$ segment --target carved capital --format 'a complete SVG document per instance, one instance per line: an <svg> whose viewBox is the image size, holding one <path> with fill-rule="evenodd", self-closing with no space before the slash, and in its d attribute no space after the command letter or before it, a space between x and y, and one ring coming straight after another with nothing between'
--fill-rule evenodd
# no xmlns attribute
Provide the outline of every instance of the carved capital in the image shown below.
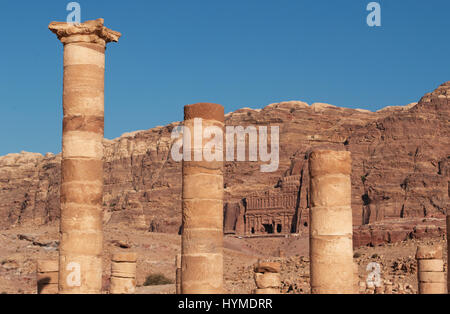
<svg viewBox="0 0 450 314"><path fill-rule="evenodd" d="M117 42L121 36L121 33L109 29L104 26L104 19L100 18L101 19L87 21L79 24L62 22L53 22L49 24L49 29L56 34L59 40L64 44L79 42L83 42L94 43L105 46L110 42Z"/></svg>

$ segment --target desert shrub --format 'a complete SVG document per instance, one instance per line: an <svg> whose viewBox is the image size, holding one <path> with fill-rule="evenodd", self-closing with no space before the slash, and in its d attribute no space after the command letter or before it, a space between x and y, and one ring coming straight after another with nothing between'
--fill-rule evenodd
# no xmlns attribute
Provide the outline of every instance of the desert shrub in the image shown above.
<svg viewBox="0 0 450 314"><path fill-rule="evenodd" d="M353 258L358 258L362 256L363 255L359 252L355 252L353 256Z"/></svg>
<svg viewBox="0 0 450 314"><path fill-rule="evenodd" d="M145 286L162 285L168 284L172 284L173 282L172 280L166 277L162 274L160 273L156 273L158 274L152 274L148 275L143 285Z"/></svg>

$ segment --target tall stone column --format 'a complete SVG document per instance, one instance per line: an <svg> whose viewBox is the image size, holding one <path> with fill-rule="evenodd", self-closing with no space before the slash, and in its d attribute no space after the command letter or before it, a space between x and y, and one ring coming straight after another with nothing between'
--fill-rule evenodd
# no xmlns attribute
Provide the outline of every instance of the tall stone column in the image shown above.
<svg viewBox="0 0 450 314"><path fill-rule="evenodd" d="M216 294L223 293L223 161L206 161L203 150L213 137L203 137L203 131L210 127L217 127L223 131L224 123L224 109L221 105L206 103L192 104L184 107L184 128L190 130L191 138L191 148L187 147L188 139L187 132L184 133L184 150L185 156L183 160L182 175L182 215L183 219L181 271L181 289L183 294ZM216 147L217 153L223 157L223 139L221 147ZM186 160L186 154L190 154L191 161Z"/></svg>
<svg viewBox="0 0 450 314"><path fill-rule="evenodd" d="M62 147L61 208L59 262L59 293L100 293L102 288L102 247L103 243L102 222L103 174L103 147L102 142L104 134L104 87L105 49L108 42L117 42L121 34L104 27L103 19L78 24L53 22L48 27L64 45L63 132Z"/></svg>
<svg viewBox="0 0 450 314"><path fill-rule="evenodd" d="M444 268L443 253L442 246L418 246L416 254L416 257L418 265L418 286L419 294L447 294L447 286Z"/></svg>
<svg viewBox="0 0 450 314"><path fill-rule="evenodd" d="M311 294L350 294L354 293L353 282L352 218L351 197L351 153L346 151L336 151L318 150L312 152L309 159L310 181L310 260Z"/></svg>

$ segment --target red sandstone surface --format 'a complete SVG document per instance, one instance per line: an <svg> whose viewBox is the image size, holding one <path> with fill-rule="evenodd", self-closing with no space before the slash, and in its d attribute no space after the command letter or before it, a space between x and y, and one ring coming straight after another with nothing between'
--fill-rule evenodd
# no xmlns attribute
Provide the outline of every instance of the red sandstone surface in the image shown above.
<svg viewBox="0 0 450 314"><path fill-rule="evenodd" d="M269 221L284 211L280 229L272 231L305 233L308 229L308 154L313 147L351 150L353 161L352 184L352 203L356 246L396 241L444 233L443 219L449 203L450 133L449 113L450 81L425 96L418 103L400 107L391 107L375 112L365 110L341 108L326 104L316 103L311 105L298 101L271 104L262 109L241 109L226 115L226 125L280 126L280 166L274 173L260 173L260 162L225 162L225 232L230 233L245 234L246 210L260 211ZM105 183L104 208L105 224L115 226L125 225L133 228L166 233L178 233L181 220L181 163L171 160L170 151L173 141L170 137L172 128L180 123L174 123L166 126L130 133L113 140L105 140ZM59 219L60 155L27 153L0 156L0 227L5 228L42 226ZM267 198L267 204L249 206L249 200ZM267 233L263 226L255 233ZM292 199L287 203L279 200L286 197Z"/></svg>
<svg viewBox="0 0 450 314"><path fill-rule="evenodd" d="M254 289L252 264L259 258L273 258L282 261L282 279L285 292L308 293L308 191L309 187L308 154L313 147L350 150L353 158L352 182L354 235L354 244L362 280L366 264L373 260L380 261L389 280L402 283L397 289L413 293L415 282L413 253L417 244L432 241L444 245L445 223L444 216L449 206L450 130L450 81L425 96L418 103L402 107L389 107L377 112L342 108L324 104L307 104L299 101L276 103L257 110L245 108L226 115L226 125L280 126L280 167L275 173L260 173L260 162L225 162L225 232L230 235L225 238L226 289L231 292L247 293ZM105 241L105 291L108 285L108 269L110 253L116 250L133 250L138 252L138 292L172 292L173 286L153 289L142 287L146 274L158 272L174 278L174 259L180 248L178 232L181 220L181 164L170 159L171 131L178 122L166 126L130 133L113 140L105 140L105 186L104 205ZM35 289L35 260L56 257L58 242L60 155L28 153L0 156L0 276L5 279L0 282L0 291L33 293ZM253 233L246 229L246 215L258 212L267 223ZM278 221L282 228L269 230L266 225ZM277 233L277 237L266 236L269 231ZM280 250L285 257L279 259Z"/></svg>

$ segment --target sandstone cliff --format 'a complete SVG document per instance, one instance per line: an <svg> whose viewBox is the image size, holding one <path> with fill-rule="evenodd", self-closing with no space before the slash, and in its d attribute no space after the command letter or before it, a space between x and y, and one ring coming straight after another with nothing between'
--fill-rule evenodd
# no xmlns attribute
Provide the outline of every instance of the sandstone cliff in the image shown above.
<svg viewBox="0 0 450 314"><path fill-rule="evenodd" d="M387 219L404 219L414 217L442 217L448 207L448 193L450 149L450 81L432 93L425 95L418 104L413 104L403 107L390 107L377 112L371 112L366 110L341 108L326 104L317 103L310 105L297 101L277 103L255 110L245 108L226 115L226 125L280 125L280 162L278 170L272 173L260 173L260 162L226 162L225 167L225 195L228 202L239 202L251 193L276 188L281 178L287 175L305 173L301 188L305 189L309 183L304 170L307 164L308 153L312 147L347 149L353 153L353 172L352 177L354 224L358 225L383 221ZM160 232L177 232L180 226L181 214L181 163L173 161L169 154L172 145L171 132L178 122L166 126L127 134L113 140L105 140L105 191L104 202L105 224L125 224ZM47 224L58 219L59 203L60 155L21 153L0 157L0 224L3 229L17 225ZM237 217L240 213L235 206L230 206ZM227 217L227 221L233 223L233 218Z"/></svg>

